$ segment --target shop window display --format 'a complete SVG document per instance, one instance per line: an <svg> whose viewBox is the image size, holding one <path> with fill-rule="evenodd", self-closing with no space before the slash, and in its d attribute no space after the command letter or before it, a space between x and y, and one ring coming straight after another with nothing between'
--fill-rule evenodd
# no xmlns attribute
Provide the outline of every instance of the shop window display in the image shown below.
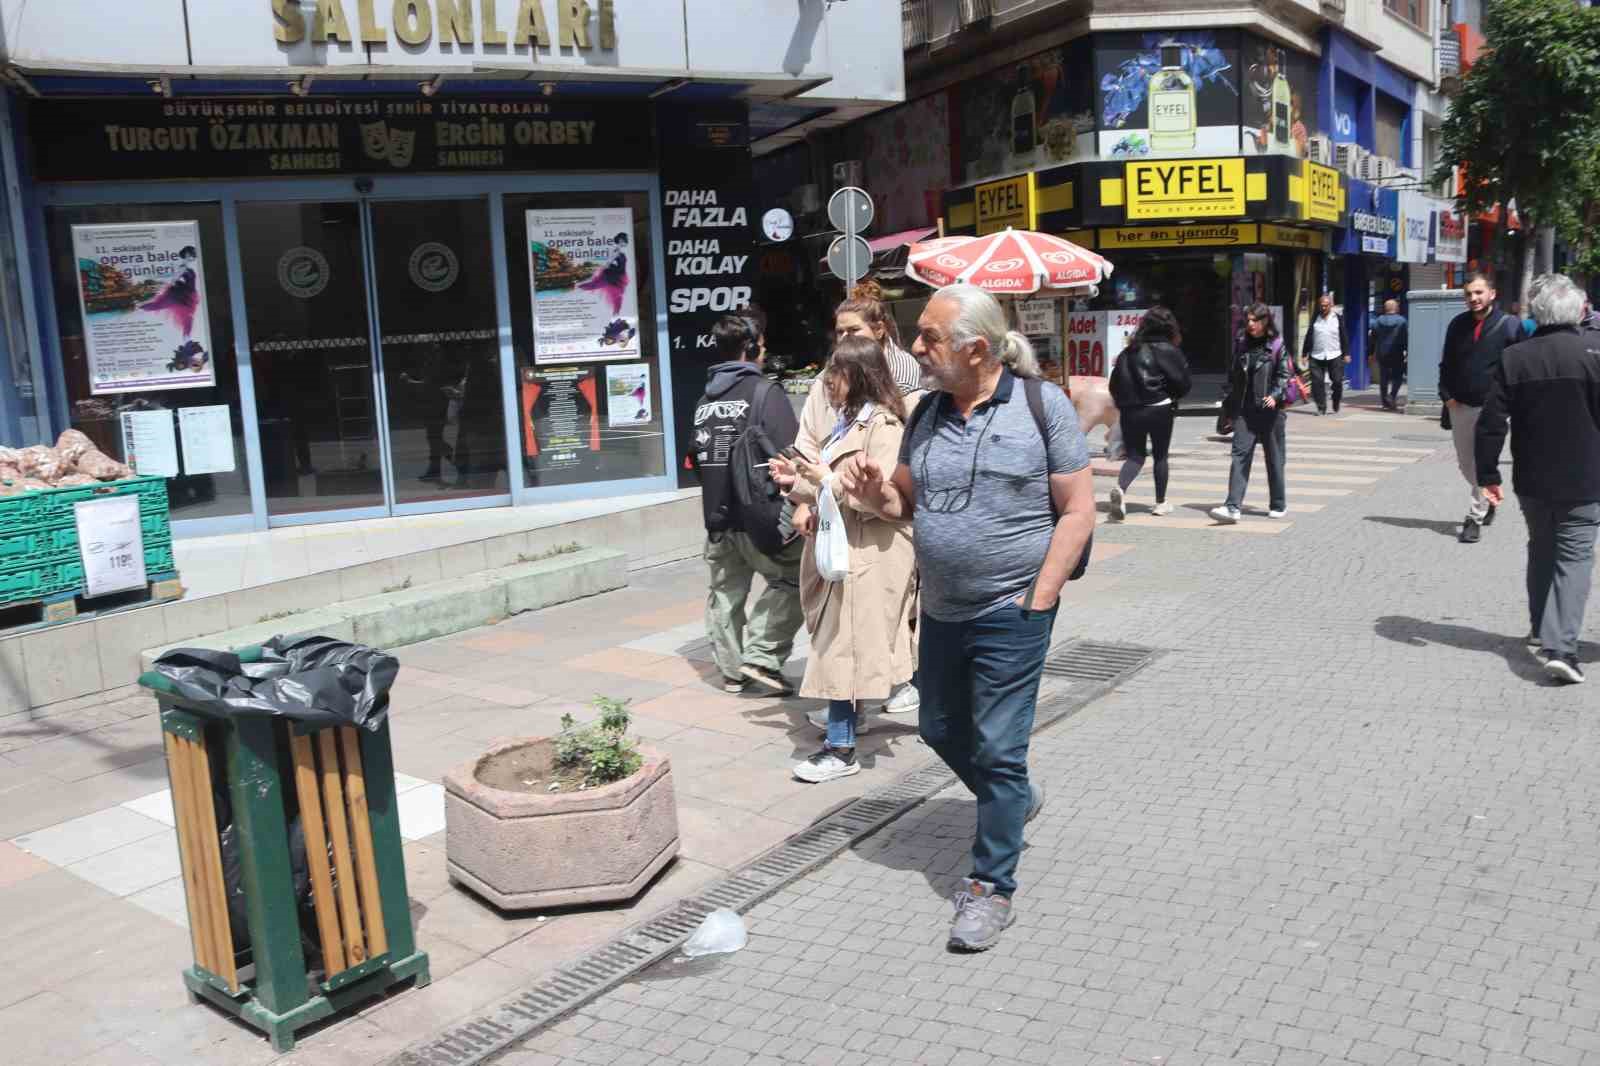
<svg viewBox="0 0 1600 1066"><path fill-rule="evenodd" d="M221 210L216 202L59 208L46 211L52 282L71 426L85 433L106 455L132 463L140 472L166 475L172 516L177 521L249 514L250 504Z"/></svg>
<svg viewBox="0 0 1600 1066"><path fill-rule="evenodd" d="M562 194L506 196L504 207L521 456L528 486L539 487L664 476L666 463L656 299L648 197L642 193Z"/></svg>

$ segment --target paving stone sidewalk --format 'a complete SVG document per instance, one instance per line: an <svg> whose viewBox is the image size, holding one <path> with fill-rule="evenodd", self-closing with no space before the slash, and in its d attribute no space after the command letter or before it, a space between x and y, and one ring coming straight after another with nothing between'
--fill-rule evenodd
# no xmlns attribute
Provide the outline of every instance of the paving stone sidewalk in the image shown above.
<svg viewBox="0 0 1600 1066"><path fill-rule="evenodd" d="M749 912L750 946L713 961L661 964L502 1056L498 1066L671 1063L770 1064L1203 1063L1511 1064L1600 1062L1600 850L1597 846L1600 739L1593 688L1547 685L1523 647L1523 522L1513 504L1476 547L1454 541L1466 490L1443 451L1263 538L1127 525L1106 534L1139 548L1114 564L1115 596L1065 613L1057 625L1075 634L1156 645L1164 656L1119 689L1033 741L1033 770L1051 794L1021 862L1017 922L997 949L978 957L946 954L947 894L966 868L972 823L970 795L949 790ZM1397 447L1437 432L1421 421L1354 412L1341 419L1292 418L1289 455L1360 434ZM1600 617L1591 614L1580 659L1600 664ZM1184 427L1182 447L1205 450L1198 429ZM1291 464L1290 511L1301 502Z"/></svg>

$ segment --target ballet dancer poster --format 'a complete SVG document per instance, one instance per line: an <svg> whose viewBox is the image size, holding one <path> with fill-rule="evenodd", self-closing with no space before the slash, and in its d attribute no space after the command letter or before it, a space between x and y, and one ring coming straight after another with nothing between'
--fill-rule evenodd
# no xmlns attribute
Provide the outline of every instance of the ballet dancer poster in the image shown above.
<svg viewBox="0 0 1600 1066"><path fill-rule="evenodd" d="M91 391L92 395L214 386L215 378L197 221L72 226L72 233Z"/></svg>
<svg viewBox="0 0 1600 1066"><path fill-rule="evenodd" d="M610 360L636 360L641 358L636 277L641 268L633 242L634 224L631 208L604 209L532 210L526 211L535 334L535 362L541 364Z"/></svg>

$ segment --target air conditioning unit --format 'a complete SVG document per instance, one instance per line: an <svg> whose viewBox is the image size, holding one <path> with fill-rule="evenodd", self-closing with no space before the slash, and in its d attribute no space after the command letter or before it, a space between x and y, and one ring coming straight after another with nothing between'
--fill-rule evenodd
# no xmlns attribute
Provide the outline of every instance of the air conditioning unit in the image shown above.
<svg viewBox="0 0 1600 1066"><path fill-rule="evenodd" d="M1333 166L1350 176L1359 178L1362 157L1366 154L1364 149L1356 143L1341 143L1333 145Z"/></svg>
<svg viewBox="0 0 1600 1066"><path fill-rule="evenodd" d="M959 25L964 28L993 17L992 0L958 0L957 4Z"/></svg>
<svg viewBox="0 0 1600 1066"><path fill-rule="evenodd" d="M851 186L862 187L864 183L864 171L863 160L848 160L835 163L832 169L833 182L835 189Z"/></svg>
<svg viewBox="0 0 1600 1066"><path fill-rule="evenodd" d="M1393 160L1386 157L1373 154L1365 156L1362 162L1362 179L1371 182L1380 182L1394 176L1397 166Z"/></svg>
<svg viewBox="0 0 1600 1066"><path fill-rule="evenodd" d="M1323 165L1333 165L1333 143L1327 135L1317 134L1308 138L1307 155L1311 162Z"/></svg>

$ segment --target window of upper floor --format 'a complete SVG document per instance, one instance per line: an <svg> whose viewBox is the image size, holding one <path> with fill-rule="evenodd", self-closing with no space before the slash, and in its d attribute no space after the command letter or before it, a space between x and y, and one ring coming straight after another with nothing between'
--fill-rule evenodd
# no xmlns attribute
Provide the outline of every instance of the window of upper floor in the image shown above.
<svg viewBox="0 0 1600 1066"><path fill-rule="evenodd" d="M1384 10L1391 15L1404 21L1424 32L1430 32L1429 9L1433 0L1383 0Z"/></svg>

